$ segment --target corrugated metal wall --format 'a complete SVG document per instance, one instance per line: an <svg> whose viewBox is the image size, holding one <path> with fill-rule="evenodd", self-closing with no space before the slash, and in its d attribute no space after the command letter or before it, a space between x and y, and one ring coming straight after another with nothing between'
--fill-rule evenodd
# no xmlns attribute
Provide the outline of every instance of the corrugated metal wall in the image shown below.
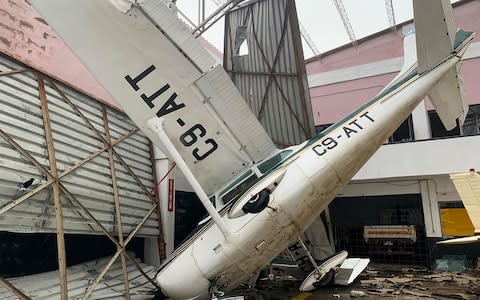
<svg viewBox="0 0 480 300"><path fill-rule="evenodd" d="M154 182L149 140L137 130L127 116L65 86L57 82L52 83L45 77L46 96L50 118L58 172L62 189L61 198L65 233L102 234L100 229L85 212L71 198L75 198L111 233L116 235L116 225L114 209L114 190L108 153L104 142L105 136L104 109L114 150L118 154L114 156L123 231L127 234L142 220L152 208L155 198L147 195ZM47 169L51 170L47 147L46 134L37 78L32 70L14 74L4 74L7 72L25 68L5 55L0 57L0 89L0 230L15 232L56 232L55 210L52 184L24 200L32 191L48 184L49 178L11 143L10 138ZM160 236L157 212L156 209L137 233L141 236ZM69 100L89 121L98 132L97 134L68 102ZM33 179L33 184L24 191L19 190L19 185ZM24 202L14 206L19 200ZM123 140L115 145L117 139Z"/></svg>
<svg viewBox="0 0 480 300"><path fill-rule="evenodd" d="M300 35L298 22L294 0L259 0L250 2L246 5L229 13L225 20L224 67L231 77L243 96L276 144L286 146L297 144L311 137L315 132ZM248 54L242 55L240 48L242 36L246 37L246 42L248 46Z"/></svg>

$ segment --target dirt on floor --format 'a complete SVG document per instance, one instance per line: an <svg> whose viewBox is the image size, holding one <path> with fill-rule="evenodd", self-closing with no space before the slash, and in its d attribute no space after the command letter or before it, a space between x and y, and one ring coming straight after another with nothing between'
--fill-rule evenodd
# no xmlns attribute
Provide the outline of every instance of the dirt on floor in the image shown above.
<svg viewBox="0 0 480 300"><path fill-rule="evenodd" d="M462 273L458 273L431 271L423 268L402 267L387 265L370 265L350 286L342 286L334 285L323 287L311 292L299 292L300 282L291 277L278 275L270 279L258 281L255 287L244 286L234 291L232 295L244 296L245 299L263 300L284 299L300 300L331 299L349 299L353 298L376 299L388 297L398 299L480 299L480 270L468 270Z"/></svg>

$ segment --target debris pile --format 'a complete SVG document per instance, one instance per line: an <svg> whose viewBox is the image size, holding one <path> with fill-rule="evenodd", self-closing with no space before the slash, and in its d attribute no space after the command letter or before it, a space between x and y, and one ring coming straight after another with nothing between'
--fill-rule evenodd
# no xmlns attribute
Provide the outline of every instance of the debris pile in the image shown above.
<svg viewBox="0 0 480 300"><path fill-rule="evenodd" d="M383 274L378 271L372 270L368 270L361 276L365 279L360 280L361 287L367 294L379 297L396 297L409 295L416 298L431 299L436 299L444 297L451 299L479 299L480 295L480 276L474 271L464 274L444 272L431 274L427 274L424 269L417 269L409 268L407 269L402 269L402 275L388 274Z"/></svg>

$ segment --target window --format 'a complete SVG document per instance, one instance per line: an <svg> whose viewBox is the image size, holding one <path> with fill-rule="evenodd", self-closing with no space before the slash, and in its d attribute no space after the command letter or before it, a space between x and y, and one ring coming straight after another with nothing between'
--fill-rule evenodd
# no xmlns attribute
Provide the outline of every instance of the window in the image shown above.
<svg viewBox="0 0 480 300"><path fill-rule="evenodd" d="M235 56L241 56L248 55L248 51L247 30L247 25L243 25L238 27L236 32L235 39Z"/></svg>
<svg viewBox="0 0 480 300"><path fill-rule="evenodd" d="M462 128L462 135L476 135L480 134L480 105L471 105L464 124Z"/></svg>
<svg viewBox="0 0 480 300"><path fill-rule="evenodd" d="M221 195L222 202L224 205L230 202L231 201L236 199L242 195L249 189L257 182L258 177L255 173L236 186L231 190L222 196Z"/></svg>
<svg viewBox="0 0 480 300"><path fill-rule="evenodd" d="M287 149L289 150L284 150L270 158L264 162L259 165L258 166L259 171L263 174L274 168L276 166L291 154L293 150Z"/></svg>
<svg viewBox="0 0 480 300"><path fill-rule="evenodd" d="M457 136L461 136L476 135L480 134L480 105L471 105L467 114L464 125L460 128L459 126L450 131L446 130L438 115L435 111L429 111L429 115L432 134L432 138L440 137Z"/></svg>
<svg viewBox="0 0 480 300"><path fill-rule="evenodd" d="M429 114L430 126L431 128L432 138L444 137L455 136L459 136L460 134L460 130L458 126L453 129L454 130L448 131L446 130L436 111L429 111L428 114Z"/></svg>
<svg viewBox="0 0 480 300"><path fill-rule="evenodd" d="M323 124L325 125L321 125L315 126L316 129L316 133L319 133L325 130L332 125L334 124Z"/></svg>
<svg viewBox="0 0 480 300"><path fill-rule="evenodd" d="M399 127L393 134L393 135L389 137L388 142L391 143L401 142L412 141L415 139L414 134L412 116L410 115Z"/></svg>

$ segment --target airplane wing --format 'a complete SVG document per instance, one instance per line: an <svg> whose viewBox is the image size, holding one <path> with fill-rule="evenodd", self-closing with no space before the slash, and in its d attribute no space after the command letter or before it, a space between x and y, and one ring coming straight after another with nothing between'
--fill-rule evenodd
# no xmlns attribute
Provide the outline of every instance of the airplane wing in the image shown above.
<svg viewBox="0 0 480 300"><path fill-rule="evenodd" d="M468 173L451 174L450 177L453 182L458 193L462 201L472 223L474 227L475 234L480 235L480 175L476 172L466 172Z"/></svg>
<svg viewBox="0 0 480 300"><path fill-rule="evenodd" d="M250 165L263 159L277 151L273 143L221 66L215 66L215 61L191 34L186 26L178 20L172 11L160 2L155 0L136 1L122 0L31 0L32 5L39 12L138 126L161 149L162 144L155 134L146 129L146 121L154 117L163 118L166 133L207 194L211 194Z"/></svg>

